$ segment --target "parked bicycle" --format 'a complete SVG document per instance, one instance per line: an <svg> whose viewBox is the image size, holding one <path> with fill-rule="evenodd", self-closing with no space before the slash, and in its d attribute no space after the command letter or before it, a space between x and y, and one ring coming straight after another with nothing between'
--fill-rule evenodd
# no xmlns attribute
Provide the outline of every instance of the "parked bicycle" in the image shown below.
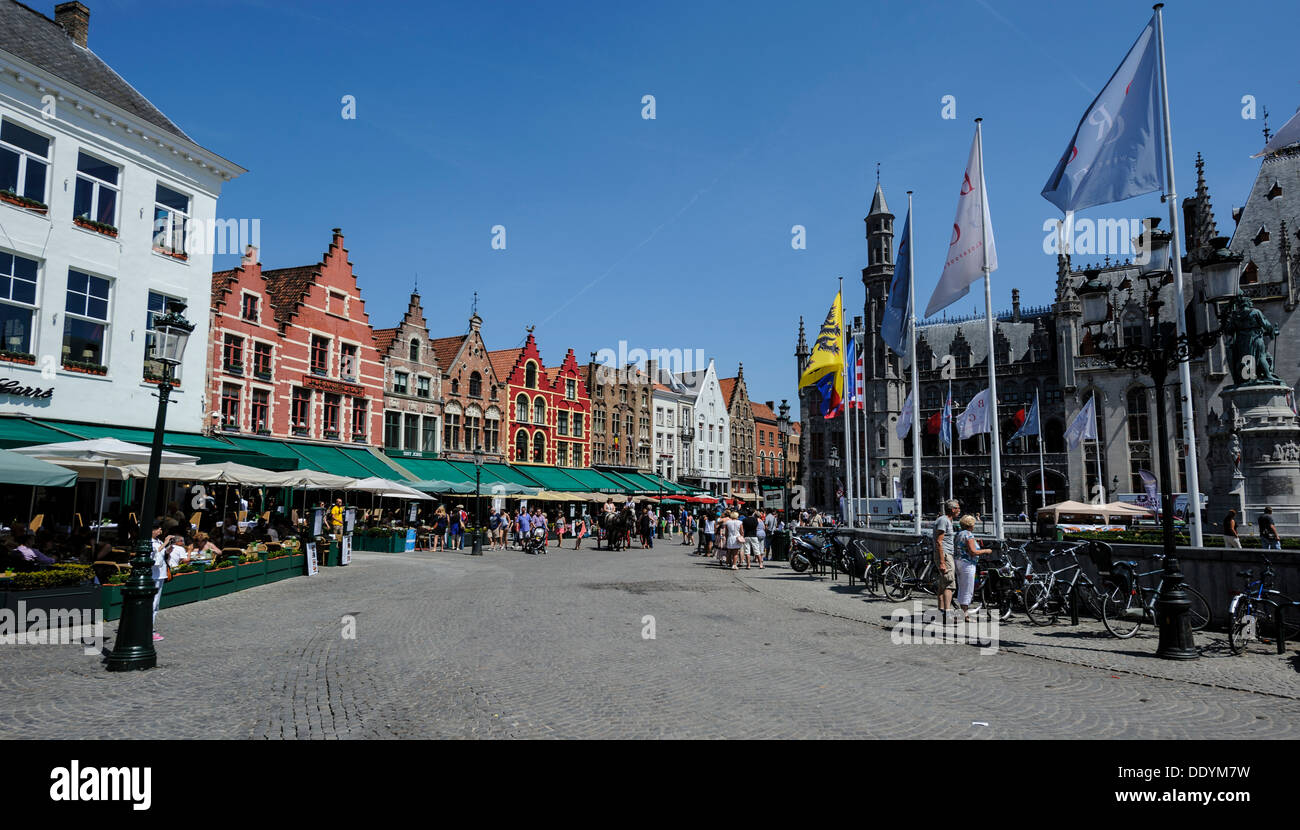
<svg viewBox="0 0 1300 830"><path fill-rule="evenodd" d="M1164 583L1163 568L1139 573L1136 561L1116 561L1111 567L1112 594L1104 606L1103 624L1113 636L1123 639L1135 636L1143 625L1154 626L1156 622L1156 604ZM1210 605L1204 596L1183 581L1183 588L1191 603L1188 615L1192 631L1200 631L1209 626L1212 616ZM1141 579L1159 575L1161 579L1154 585L1142 585ZM1153 557L1158 561L1165 559L1162 553Z"/></svg>
<svg viewBox="0 0 1300 830"><path fill-rule="evenodd" d="M904 556L884 569L881 576L881 589L886 597L895 601L904 601L910 598L914 590L918 589L935 595L934 576L935 570L932 541L926 537L890 553Z"/></svg>
<svg viewBox="0 0 1300 830"><path fill-rule="evenodd" d="M1244 570L1237 573L1245 582L1245 589L1232 597L1228 609L1229 624L1228 629L1229 650L1234 654L1242 654L1252 642L1269 643L1275 641L1278 633L1279 612L1282 608L1286 622L1284 628L1285 639L1291 640L1300 635L1300 610L1293 600L1275 589L1276 573L1267 555L1262 556L1265 566L1259 579L1255 579L1253 570Z"/></svg>
<svg viewBox="0 0 1300 830"><path fill-rule="evenodd" d="M1100 587L1087 576L1078 560L1078 552L1090 546L1087 541L1052 550L1048 554L1037 556L1034 560L1047 569L1046 574L1029 574L1023 590L1024 609L1028 619L1037 626L1053 625L1062 615L1071 615L1075 612L1088 613L1103 620L1105 605L1111 596L1117 594L1114 584L1105 579ZM1069 557L1070 561L1059 569L1053 568L1050 562L1057 557Z"/></svg>

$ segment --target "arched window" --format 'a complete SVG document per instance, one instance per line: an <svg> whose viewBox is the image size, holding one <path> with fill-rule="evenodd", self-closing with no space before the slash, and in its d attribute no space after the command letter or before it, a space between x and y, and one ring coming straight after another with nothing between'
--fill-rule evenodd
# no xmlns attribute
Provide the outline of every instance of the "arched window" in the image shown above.
<svg viewBox="0 0 1300 830"><path fill-rule="evenodd" d="M474 371L471 375L469 383L469 395L472 397L481 398L482 394L482 379L480 373Z"/></svg>
<svg viewBox="0 0 1300 830"><path fill-rule="evenodd" d="M537 365L533 362L529 361L526 365L525 384L526 388L533 389L537 388Z"/></svg>
<svg viewBox="0 0 1300 830"><path fill-rule="evenodd" d="M453 378L451 382L451 395L459 395L459 383L458 379Z"/></svg>
<svg viewBox="0 0 1300 830"><path fill-rule="evenodd" d="M515 459L518 462L526 461L528 456L528 433L524 430L519 430L516 436Z"/></svg>
<svg viewBox="0 0 1300 830"><path fill-rule="evenodd" d="M418 338L412 338L409 345L409 359L412 361L419 361L420 357L420 346Z"/></svg>
<svg viewBox="0 0 1300 830"><path fill-rule="evenodd" d="M515 420L520 423L528 423L529 407L528 399L525 395L521 394L516 398L516 411Z"/></svg>
<svg viewBox="0 0 1300 830"><path fill-rule="evenodd" d="M537 432L533 438L533 463L544 463L546 446L545 435L541 432Z"/></svg>
<svg viewBox="0 0 1300 830"><path fill-rule="evenodd" d="M537 424L546 424L546 406L543 398L539 397L534 400L533 409L534 415L533 422Z"/></svg>

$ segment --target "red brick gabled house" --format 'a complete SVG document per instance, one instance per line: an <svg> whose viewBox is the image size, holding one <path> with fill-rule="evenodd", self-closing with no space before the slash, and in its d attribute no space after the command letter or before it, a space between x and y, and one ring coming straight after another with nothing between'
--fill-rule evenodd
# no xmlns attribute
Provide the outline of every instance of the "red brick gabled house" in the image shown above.
<svg viewBox="0 0 1300 830"><path fill-rule="evenodd" d="M507 402L504 385L495 372L481 335L482 318L475 313L470 318L468 331L461 335L433 339L430 344L434 359L442 371L443 431L440 456L450 460L472 461L474 447L482 445L488 462L504 462L504 442Z"/></svg>
<svg viewBox="0 0 1300 830"><path fill-rule="evenodd" d="M213 274L211 321L207 360L207 412L217 414L212 425L223 432L368 445L380 444L384 390L383 368L361 294L339 229L334 229L331 244L318 264L264 271L251 247L238 268Z"/></svg>
<svg viewBox="0 0 1300 830"><path fill-rule="evenodd" d="M508 406L505 451L509 463L578 467L590 466L590 420L591 404L582 372L571 349L560 367L548 370L544 365L533 334L530 330L523 347L489 352L496 375L504 380Z"/></svg>

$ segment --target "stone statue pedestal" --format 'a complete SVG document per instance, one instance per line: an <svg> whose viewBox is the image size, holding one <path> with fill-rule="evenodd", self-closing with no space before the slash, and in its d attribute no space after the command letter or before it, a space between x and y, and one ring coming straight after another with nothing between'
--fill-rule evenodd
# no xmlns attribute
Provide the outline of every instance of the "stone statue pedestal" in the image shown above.
<svg viewBox="0 0 1300 830"><path fill-rule="evenodd" d="M1227 387L1222 391L1223 417L1212 416L1209 425L1211 449L1209 459L1213 483L1207 519L1213 527L1220 527L1229 507L1238 510L1238 525L1250 524L1243 534L1256 532L1257 517L1266 506L1271 507L1281 535L1300 535L1300 420L1288 404L1288 395L1294 390L1282 383L1254 383ZM1239 474L1233 461L1238 447L1240 452Z"/></svg>

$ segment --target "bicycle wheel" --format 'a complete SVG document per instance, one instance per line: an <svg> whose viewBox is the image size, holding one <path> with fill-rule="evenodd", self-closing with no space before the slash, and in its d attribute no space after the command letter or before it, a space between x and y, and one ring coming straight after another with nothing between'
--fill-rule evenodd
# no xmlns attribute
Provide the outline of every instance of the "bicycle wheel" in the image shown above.
<svg viewBox="0 0 1300 830"><path fill-rule="evenodd" d="M980 586L980 601L983 607L990 610L997 609L1000 618L1006 617L1011 610L1011 601L1007 591L1003 589L1001 580L986 579Z"/></svg>
<svg viewBox="0 0 1300 830"><path fill-rule="evenodd" d="M880 575L880 570L878 561L872 561L867 568L864 578L864 585L868 593L874 596L879 595L881 586Z"/></svg>
<svg viewBox="0 0 1300 830"><path fill-rule="evenodd" d="M907 563L896 563L885 570L882 576L881 583L885 596L894 601L904 601L911 597L915 577Z"/></svg>
<svg viewBox="0 0 1300 830"><path fill-rule="evenodd" d="M1205 597L1199 592L1184 584L1184 588L1191 603L1188 615L1191 622L1191 630L1196 631L1202 631L1208 627L1212 618L1211 608Z"/></svg>
<svg viewBox="0 0 1300 830"><path fill-rule="evenodd" d="M1026 585L1022 595L1026 615L1030 622L1039 626L1047 626L1055 623L1060 613L1059 602L1042 582L1031 582Z"/></svg>
<svg viewBox="0 0 1300 830"><path fill-rule="evenodd" d="M1139 596L1131 592L1127 592L1118 586L1111 584L1112 591L1103 608L1103 622L1107 630L1115 637L1126 640L1137 633L1146 615L1146 611Z"/></svg>
<svg viewBox="0 0 1300 830"><path fill-rule="evenodd" d="M1257 623L1253 603L1243 596L1238 600L1228 627L1228 638L1229 650L1234 654L1238 655L1244 652L1250 641L1256 639L1256 627Z"/></svg>

